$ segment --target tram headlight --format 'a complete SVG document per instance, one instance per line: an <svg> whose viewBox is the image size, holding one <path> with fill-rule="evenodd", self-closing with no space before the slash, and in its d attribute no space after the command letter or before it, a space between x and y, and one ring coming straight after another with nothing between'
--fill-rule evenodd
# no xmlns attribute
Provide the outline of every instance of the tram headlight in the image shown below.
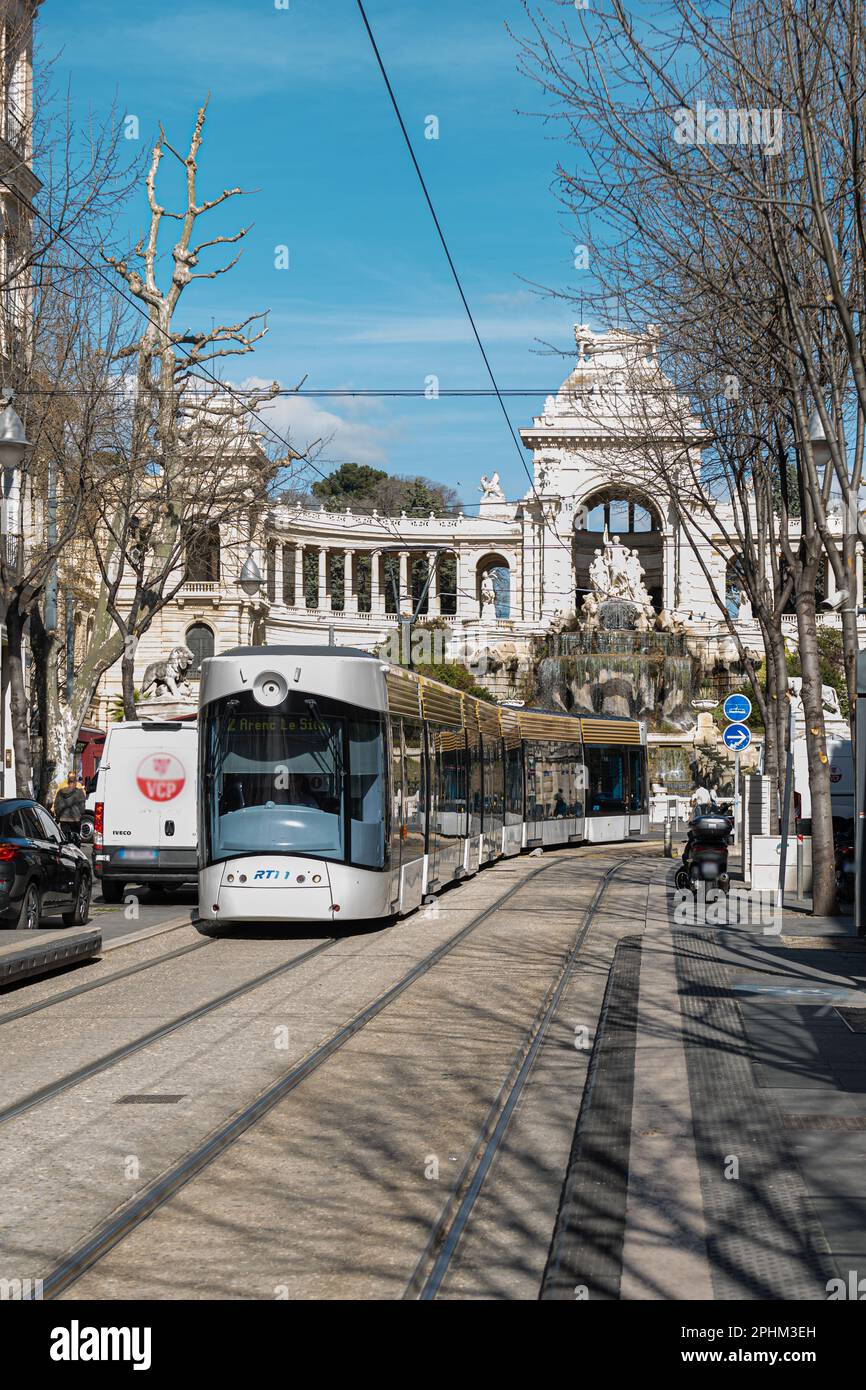
<svg viewBox="0 0 866 1390"><path fill-rule="evenodd" d="M273 707L282 703L286 698L288 691L287 682L281 674L274 672L265 672L258 674L253 683L253 694L256 701L261 705L267 707Z"/></svg>

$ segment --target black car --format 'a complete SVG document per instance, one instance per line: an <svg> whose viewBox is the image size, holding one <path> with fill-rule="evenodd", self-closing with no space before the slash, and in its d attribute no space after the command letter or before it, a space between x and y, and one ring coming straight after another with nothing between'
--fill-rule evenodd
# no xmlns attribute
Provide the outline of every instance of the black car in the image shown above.
<svg viewBox="0 0 866 1390"><path fill-rule="evenodd" d="M69 840L49 812L35 801L23 799L0 799L0 925L33 929L39 928L41 918L60 915L65 926L84 925L88 921L92 888L92 870L86 854Z"/></svg>

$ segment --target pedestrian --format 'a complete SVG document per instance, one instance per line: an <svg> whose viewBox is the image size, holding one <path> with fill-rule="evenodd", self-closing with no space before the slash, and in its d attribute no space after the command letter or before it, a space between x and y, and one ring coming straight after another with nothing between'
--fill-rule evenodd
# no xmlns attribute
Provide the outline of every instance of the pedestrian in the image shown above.
<svg viewBox="0 0 866 1390"><path fill-rule="evenodd" d="M79 836L81 823L85 811L86 795L83 785L74 770L70 770L66 781L59 787L55 797L53 809L55 818L66 833L77 840Z"/></svg>
<svg viewBox="0 0 866 1390"><path fill-rule="evenodd" d="M554 806L554 817L564 817L568 815L568 807L565 801L562 789L558 789Z"/></svg>
<svg viewBox="0 0 866 1390"><path fill-rule="evenodd" d="M713 797L711 791L703 785L699 785L693 794L691 802L692 815L695 817L706 813L712 808L713 802Z"/></svg>

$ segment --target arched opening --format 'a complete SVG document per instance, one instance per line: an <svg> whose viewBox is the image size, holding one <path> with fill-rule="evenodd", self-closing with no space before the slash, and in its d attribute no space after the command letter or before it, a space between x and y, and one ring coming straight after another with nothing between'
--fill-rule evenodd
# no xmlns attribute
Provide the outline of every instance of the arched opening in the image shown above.
<svg viewBox="0 0 866 1390"><path fill-rule="evenodd" d="M630 551L636 551L644 576L644 582L657 612L664 607L664 581L662 520L655 504L644 496L622 487L613 487L598 491L586 499L578 513L573 545L575 584L575 606L579 610L587 593L591 588L589 574L595 551L601 547L605 529L610 538L619 537L620 544Z"/></svg>
<svg viewBox="0 0 866 1390"><path fill-rule="evenodd" d="M215 641L213 630L205 623L198 622L191 625L187 630L185 640L187 647L193 652L194 662L189 674L194 676L199 674L202 661L214 655Z"/></svg>
<svg viewBox="0 0 866 1390"><path fill-rule="evenodd" d="M192 522L185 527L185 580L193 582L217 582L220 577L220 534L218 525Z"/></svg>
<svg viewBox="0 0 866 1390"><path fill-rule="evenodd" d="M491 606L496 620L507 620L510 616L511 596L510 562L501 554L490 554L480 560L476 568L476 595L481 615L489 614Z"/></svg>

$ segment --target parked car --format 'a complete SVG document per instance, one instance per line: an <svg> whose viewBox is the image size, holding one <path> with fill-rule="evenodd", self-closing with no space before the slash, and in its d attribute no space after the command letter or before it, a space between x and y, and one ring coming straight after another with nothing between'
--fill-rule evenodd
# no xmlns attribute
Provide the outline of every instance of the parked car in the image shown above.
<svg viewBox="0 0 866 1390"><path fill-rule="evenodd" d="M35 930L43 917L61 916L65 926L85 925L89 918L93 876L87 855L69 839L46 809L34 801L25 799L0 799L0 925Z"/></svg>

